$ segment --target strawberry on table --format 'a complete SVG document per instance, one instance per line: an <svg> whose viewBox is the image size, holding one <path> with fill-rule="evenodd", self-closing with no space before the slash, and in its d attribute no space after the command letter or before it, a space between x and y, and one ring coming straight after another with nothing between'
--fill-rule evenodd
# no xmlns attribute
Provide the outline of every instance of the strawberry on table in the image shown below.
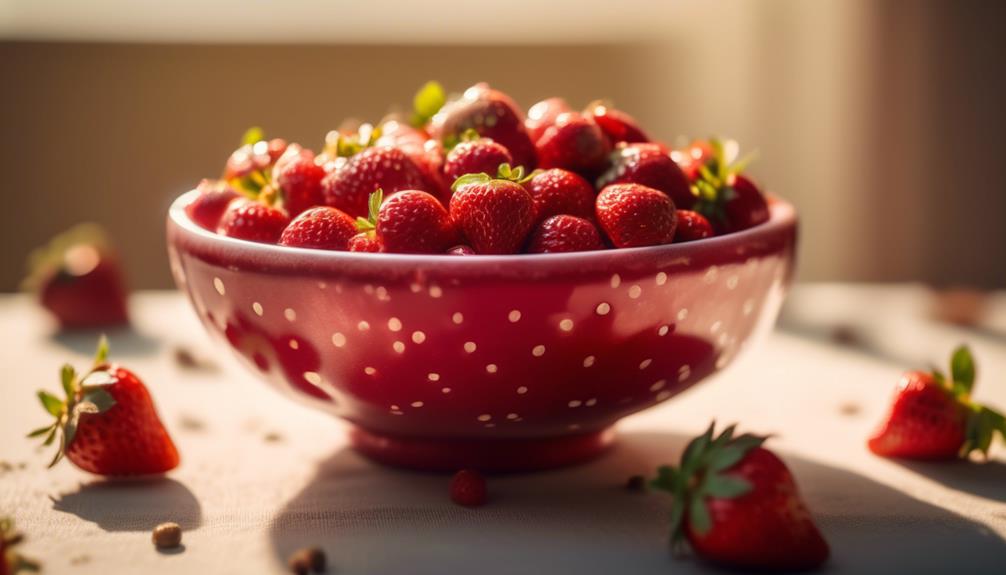
<svg viewBox="0 0 1006 575"><path fill-rule="evenodd" d="M503 146L488 138L479 137L476 132L472 131L462 136L462 140L447 154L444 166L444 175L451 184L458 178L464 175L481 173L496 174L500 165L505 164L512 164L513 160L508 150Z"/></svg>
<svg viewBox="0 0 1006 575"><path fill-rule="evenodd" d="M426 192L415 190L407 190L395 193L386 200L383 199L383 191L379 189L369 199L369 219L357 218L356 228L362 232L374 232L378 243L384 251L394 253L443 253L448 247L457 243L459 239L456 228L447 211L437 199Z"/></svg>
<svg viewBox="0 0 1006 575"><path fill-rule="evenodd" d="M45 446L59 439L59 450L49 466L55 465L64 455L80 469L100 475L117 476L159 474L175 468L179 462L178 452L159 418L148 390L136 375L124 367L107 362L108 344L102 337L91 370L79 376L71 365L63 365L61 379L66 400L49 393L41 390L38 395L44 407L56 420L53 424L30 432L29 437L46 437Z"/></svg>
<svg viewBox="0 0 1006 575"><path fill-rule="evenodd" d="M688 180L683 172L667 153L662 145L653 143L621 143L616 146L610 158L611 164L607 171L599 177L596 183L597 190L609 185L619 183L637 183L658 190L669 196L677 207L684 209L690 209L695 200Z"/></svg>
<svg viewBox="0 0 1006 575"><path fill-rule="evenodd" d="M975 365L968 347L960 346L954 352L951 359L950 379L937 369L931 372L912 371L904 373L899 382L889 411L868 442L869 449L875 454L887 457L918 459L942 459L967 458L973 453L985 457L995 434L999 434L1001 439L1006 439L1006 417L994 410L976 403L970 399L975 379Z"/></svg>
<svg viewBox="0 0 1006 575"><path fill-rule="evenodd" d="M322 180L322 191L325 204L339 209L354 217L363 217L367 215L369 195L380 187L388 194L407 189L427 191L428 184L423 172L410 157L400 149L386 146L365 148L342 163Z"/></svg>
<svg viewBox="0 0 1006 575"><path fill-rule="evenodd" d="M594 102L588 106L584 113L587 117L592 119L601 129L609 139L612 144L623 142L633 143L638 142L650 142L649 138L639 126L635 119L626 113L611 107L603 102Z"/></svg>
<svg viewBox="0 0 1006 575"><path fill-rule="evenodd" d="M697 212L689 210L677 210L677 225L674 237L674 243L680 243L707 238L715 235L712 226L706 218Z"/></svg>
<svg viewBox="0 0 1006 575"><path fill-rule="evenodd" d="M358 233L355 220L340 210L325 206L319 206L307 210L292 220L282 233L278 243L284 246L344 251L348 249L348 243L351 238Z"/></svg>
<svg viewBox="0 0 1006 575"><path fill-rule="evenodd" d="M553 125L560 114L573 111L564 99L558 97L554 97L538 102L529 108L525 122L525 126L532 142L536 142L543 134L548 127Z"/></svg>
<svg viewBox="0 0 1006 575"><path fill-rule="evenodd" d="M559 115L553 124L545 129L535 144L540 168L560 168L593 176L605 168L611 149L611 144L598 125L591 119L576 112L566 112Z"/></svg>
<svg viewBox="0 0 1006 575"><path fill-rule="evenodd" d="M29 258L30 273L24 282L24 287L36 293L42 306L50 312L64 329L81 329L128 324L127 293L118 257L102 228L94 224L81 224L53 238L48 245L33 251Z"/></svg>
<svg viewBox="0 0 1006 575"><path fill-rule="evenodd" d="M454 191L449 204L449 211L452 219L478 254L511 254L519 251L535 221L535 209L533 199L521 184L526 182L522 167L511 170L510 166L502 165L496 180L485 174L469 174L458 179L453 186Z"/></svg>
<svg viewBox="0 0 1006 575"><path fill-rule="evenodd" d="M634 183L609 185L597 196L595 207L597 221L616 248L641 247L671 243L674 238L677 222L675 205L668 196L658 190Z"/></svg>
<svg viewBox="0 0 1006 575"><path fill-rule="evenodd" d="M488 497L487 483L483 475L476 470L468 469L464 469L457 472L452 478L450 484L450 496L453 502L459 505L467 507L479 507L486 504Z"/></svg>
<svg viewBox="0 0 1006 575"><path fill-rule="evenodd" d="M185 207L186 213L193 222L207 230L215 231L223 214L231 202L241 196L223 180L215 180L203 179L197 187L198 193L195 199Z"/></svg>
<svg viewBox="0 0 1006 575"><path fill-rule="evenodd" d="M232 202L221 219L218 229L218 233L230 237L256 242L273 244L277 243L290 220L287 214L283 210L267 204L265 200L258 201L242 198Z"/></svg>
<svg viewBox="0 0 1006 575"><path fill-rule="evenodd" d="M706 432L689 443L682 456L678 467L662 466L651 483L652 488L668 492L673 498L671 517L671 543L676 550L686 541L698 556L713 563L739 569L789 571L813 569L823 564L829 556L829 547L814 523L809 511L800 497L794 478L784 463L772 452L762 447L765 438L746 434L735 436L733 425L714 438L714 424Z"/></svg>
<svg viewBox="0 0 1006 575"><path fill-rule="evenodd" d="M531 174L530 179L525 183L525 187L531 195L536 207L537 220L541 221L551 216L565 214L590 219L594 218L594 202L596 194L591 184L577 174L566 170L556 168L545 170L539 170Z"/></svg>
<svg viewBox="0 0 1006 575"><path fill-rule="evenodd" d="M767 202L759 189L743 172L754 157L748 156L737 160L739 148L735 141L727 140L709 139L708 146L710 151L704 162L697 167L698 175L692 184L692 194L696 199L692 208L706 217L718 233L731 233L752 227L769 220L769 211Z"/></svg>
<svg viewBox="0 0 1006 575"><path fill-rule="evenodd" d="M563 214L549 217L540 223L532 232L526 252L531 253L556 253L599 250L605 248L600 235L594 224L588 220L570 215Z"/></svg>

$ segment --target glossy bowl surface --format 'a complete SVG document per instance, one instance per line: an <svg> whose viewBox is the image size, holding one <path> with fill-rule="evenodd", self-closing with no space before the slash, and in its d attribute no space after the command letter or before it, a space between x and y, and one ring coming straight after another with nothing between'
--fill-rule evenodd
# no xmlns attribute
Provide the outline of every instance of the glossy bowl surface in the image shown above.
<svg viewBox="0 0 1006 575"><path fill-rule="evenodd" d="M228 344L265 382L353 423L352 442L361 452L386 463L428 469L479 468L488 471L544 468L576 462L597 454L611 441L610 427L620 418L665 401L727 365L754 339L773 325L793 269L797 219L791 205L773 200L770 221L742 232L686 244L580 253L509 256L434 256L317 251L251 243L216 235L190 222L183 208L195 195L192 191L175 200L168 217L169 256L176 283L187 293L206 328Z"/></svg>

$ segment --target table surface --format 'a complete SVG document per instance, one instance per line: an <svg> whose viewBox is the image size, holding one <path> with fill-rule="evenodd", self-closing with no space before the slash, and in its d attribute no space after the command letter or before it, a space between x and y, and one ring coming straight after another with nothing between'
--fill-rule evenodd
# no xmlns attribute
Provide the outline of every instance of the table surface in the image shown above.
<svg viewBox="0 0 1006 575"><path fill-rule="evenodd" d="M456 507L447 498L447 476L376 467L347 448L343 423L284 399L257 381L210 341L179 293L149 292L134 295L134 329L110 333L113 356L144 377L183 456L183 464L163 480L104 482L65 463L46 471L48 456L22 437L47 420L33 394L40 386L58 390L58 369L65 360L86 366L95 342L93 334L60 335L25 295L0 296L0 398L0 513L11 514L28 537L24 552L43 560L46 573L283 573L287 554L306 544L324 547L337 573L706 573L711 569L691 559L672 560L667 545L669 501L661 494L631 494L620 487L626 477L678 459L685 441L712 421L739 422L745 430L774 433L769 445L784 455L833 550L829 573L943 572L1000 573L1006 549L1006 450L997 445L989 463L905 463L873 457L864 447L865 438L882 413L901 370L939 363L959 341L970 343L980 365L976 399L1006 408L1006 293L991 296L977 326L955 327L929 319L930 293L920 286L797 286L777 330L724 373L666 403L621 422L617 447L596 461L564 470L490 478L492 502L479 510ZM150 528L171 519L185 529L183 551L158 554L150 544ZM185 367L174 357L180 346L211 362L199 368Z"/></svg>

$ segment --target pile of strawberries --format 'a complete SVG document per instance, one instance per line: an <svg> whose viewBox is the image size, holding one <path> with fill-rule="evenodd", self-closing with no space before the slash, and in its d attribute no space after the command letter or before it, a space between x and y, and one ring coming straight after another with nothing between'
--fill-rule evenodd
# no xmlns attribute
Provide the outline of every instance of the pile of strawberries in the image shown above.
<svg viewBox="0 0 1006 575"><path fill-rule="evenodd" d="M756 185L741 173L747 162L737 160L737 144L715 140L697 141L680 150L650 139L631 116L598 101L577 112L562 99L553 97L531 106L526 116L509 96L480 83L449 102L441 86L431 81L415 95L413 117L329 132L322 153L279 139L265 139L258 129L249 130L243 146L229 156L222 180L203 180L198 197L186 207L190 217L202 227L230 237L294 247L368 252L466 254L551 253L648 246L690 241L741 230L768 220L768 204Z"/></svg>

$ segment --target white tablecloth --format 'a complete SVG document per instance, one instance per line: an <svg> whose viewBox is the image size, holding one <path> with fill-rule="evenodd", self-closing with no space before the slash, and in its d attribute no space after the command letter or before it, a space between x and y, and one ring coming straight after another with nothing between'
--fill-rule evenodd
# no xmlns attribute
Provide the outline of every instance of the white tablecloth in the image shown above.
<svg viewBox="0 0 1006 575"><path fill-rule="evenodd" d="M112 354L144 377L183 456L182 465L162 481L110 483L78 471L66 462L46 471L47 456L22 436L47 420L33 394L40 386L58 390L58 368L67 359L86 366L95 341L90 335L56 336L46 318L23 296L0 296L0 462L0 513L12 514L29 539L23 551L43 561L47 573L283 573L286 556L301 545L321 545L337 573L425 574L462 573L696 573L710 570L693 560L672 560L667 548L667 499L660 494L632 494L619 487L626 477L677 460L686 437L702 430L711 419L741 422L744 429L775 434L769 445L785 456L833 549L831 573L941 572L1002 573L1006 552L1006 452L999 445L990 464L907 464L873 457L864 447L865 438L883 410L900 371L941 361L958 341L969 341L979 361L978 398L1006 408L1006 297L997 296L980 329L953 328L926 320L927 293L916 287L809 286L795 290L781 330L753 348L728 371L669 402L622 422L618 447L592 463L558 471L490 478L491 504L479 509L460 508L448 501L446 476L379 468L347 449L342 423L277 396L210 343L185 301L176 293L140 293L134 298L135 331L111 333ZM150 545L150 528L170 519L183 525L185 550L161 554ZM189 369L176 362L174 351L179 344L213 360L218 370ZM827 341L836 323L842 325L842 338L861 347L840 347Z"/></svg>

